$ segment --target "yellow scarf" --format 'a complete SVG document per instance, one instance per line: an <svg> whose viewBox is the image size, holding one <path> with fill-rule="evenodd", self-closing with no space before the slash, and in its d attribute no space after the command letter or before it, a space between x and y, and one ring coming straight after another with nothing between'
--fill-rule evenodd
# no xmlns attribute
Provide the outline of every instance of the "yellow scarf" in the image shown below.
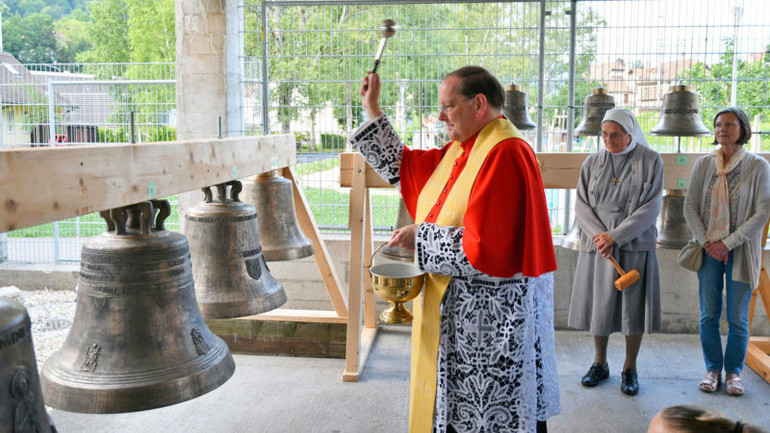
<svg viewBox="0 0 770 433"><path fill-rule="evenodd" d="M440 326L440 304L450 280L451 276L428 273L422 293L413 304L414 318L412 326L411 378L410 385L410 433L427 433L432 430L437 378L436 379ZM505 119L496 119L489 123L480 131L468 157L467 163L447 197L436 221L436 225L457 227L461 226L472 187L480 169L491 149L501 141L511 138L523 138L520 132L512 123ZM427 215L443 189L452 170L453 164L463 151L461 143L454 141L436 168L419 195L417 206L416 223L424 222Z"/></svg>

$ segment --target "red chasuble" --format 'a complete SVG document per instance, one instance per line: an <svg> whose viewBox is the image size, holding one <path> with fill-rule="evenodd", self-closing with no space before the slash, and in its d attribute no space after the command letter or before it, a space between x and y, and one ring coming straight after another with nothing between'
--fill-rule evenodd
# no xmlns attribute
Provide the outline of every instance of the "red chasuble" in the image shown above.
<svg viewBox="0 0 770 433"><path fill-rule="evenodd" d="M553 247L548 210L538 164L533 151L525 141L513 137L498 143L490 152L481 168L471 191L463 221L465 229L463 237L463 248L470 262L477 270L493 276L507 278L521 272L524 276L535 277L556 270L557 266ZM442 149L422 150L411 150L405 146L400 170L401 192L408 210L414 219L420 192L450 146L446 145ZM435 222L445 198L462 170L477 136L461 144L465 152L456 160L450 177L441 195L426 218L426 222Z"/></svg>

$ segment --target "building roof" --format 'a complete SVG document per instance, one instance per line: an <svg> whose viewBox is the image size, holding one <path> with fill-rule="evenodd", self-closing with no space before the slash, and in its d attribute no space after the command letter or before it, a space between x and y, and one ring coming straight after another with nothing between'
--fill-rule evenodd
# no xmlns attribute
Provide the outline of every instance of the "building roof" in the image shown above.
<svg viewBox="0 0 770 433"><path fill-rule="evenodd" d="M0 95L3 105L25 105L48 104L48 88L47 84L36 79L29 70L10 54L4 52L0 52ZM56 91L54 91L56 105L69 105L69 101Z"/></svg>
<svg viewBox="0 0 770 433"><path fill-rule="evenodd" d="M109 86L102 84L93 83L94 75L65 72L33 71L30 73L44 83L50 81L55 82L55 91L67 99L74 108L65 115L66 123L76 125L106 125L114 110L116 103L109 93Z"/></svg>

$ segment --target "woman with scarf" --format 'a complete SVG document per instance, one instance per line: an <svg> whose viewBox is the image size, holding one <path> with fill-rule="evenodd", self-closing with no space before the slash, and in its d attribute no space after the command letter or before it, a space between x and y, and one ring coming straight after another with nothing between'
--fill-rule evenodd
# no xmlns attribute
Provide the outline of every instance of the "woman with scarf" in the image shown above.
<svg viewBox="0 0 770 433"><path fill-rule="evenodd" d="M609 377L607 350L609 335L614 332L621 332L625 335L626 345L625 363L621 374L621 391L628 395L637 395L639 387L636 362L643 335L660 329L660 287L656 251L657 228L655 223L661 207L661 194L663 186L663 164L660 155L649 147L637 121L630 111L616 108L607 111L602 122L602 138L605 148L589 156L581 166L577 188L576 219L580 229L580 247L574 281L568 323L570 327L588 331L593 335L595 350L594 362L580 381L585 387L593 387ZM609 258L614 258L623 270L637 269L642 278L621 292L612 285L619 276Z"/></svg>
<svg viewBox="0 0 770 433"><path fill-rule="evenodd" d="M698 386L703 392L713 392L719 389L721 382L721 371L725 371L726 392L730 395L742 395L745 391L740 375L745 359L749 335L748 310L753 288L758 287L762 254L762 232L770 214L770 165L766 160L747 151L743 146L752 137L747 115L739 108L731 107L720 111L714 118L715 143L720 146L712 153L697 160L692 170L684 205L684 214L687 224L695 239L702 245L705 252L701 268L697 272L699 284L700 312L700 336L707 373ZM727 343L723 354L720 333L723 288L726 292L726 310L728 325Z"/></svg>

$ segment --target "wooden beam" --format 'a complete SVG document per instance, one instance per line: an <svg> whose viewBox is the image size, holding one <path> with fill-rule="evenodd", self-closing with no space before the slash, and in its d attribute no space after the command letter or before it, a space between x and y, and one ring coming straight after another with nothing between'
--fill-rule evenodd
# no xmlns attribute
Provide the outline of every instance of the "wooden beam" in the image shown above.
<svg viewBox="0 0 770 433"><path fill-rule="evenodd" d="M243 318L227 319L210 319L205 321L210 330L225 341L233 352L238 353L317 357L343 358L345 354L346 324L335 321L311 320L299 320L297 310L292 310L285 320L275 320L278 316L268 319L260 315Z"/></svg>
<svg viewBox="0 0 770 433"><path fill-rule="evenodd" d="M763 347L756 341L758 337L751 337L748 344L745 363L756 373L763 378L766 382L770 383L770 357L767 346Z"/></svg>
<svg viewBox="0 0 770 433"><path fill-rule="evenodd" d="M537 158L545 188L564 189L574 189L578 180L580 166L590 153L537 153ZM708 154L704 153L661 153L664 164L664 189L687 189L691 169L698 158ZM340 155L340 186L345 187L352 187L353 171L353 160L358 153L347 152ZM366 176L366 183L368 188L386 188L391 186L367 165ZM763 153L758 155L770 161L770 154Z"/></svg>
<svg viewBox="0 0 770 433"><path fill-rule="evenodd" d="M205 187L295 164L295 141L293 135L278 135L169 142L163 143L10 149L0 150L0 233L127 205L155 198L160 198Z"/></svg>
<svg viewBox="0 0 770 433"><path fill-rule="evenodd" d="M315 220L303 191L298 187L296 174L290 166L283 169L283 176L292 181L295 210L300 227L304 234L310 238L315 248L315 252L314 257L325 286L338 316L343 318L347 316L347 308L345 299L342 294L341 289L342 285L331 260L330 255L323 241Z"/></svg>

